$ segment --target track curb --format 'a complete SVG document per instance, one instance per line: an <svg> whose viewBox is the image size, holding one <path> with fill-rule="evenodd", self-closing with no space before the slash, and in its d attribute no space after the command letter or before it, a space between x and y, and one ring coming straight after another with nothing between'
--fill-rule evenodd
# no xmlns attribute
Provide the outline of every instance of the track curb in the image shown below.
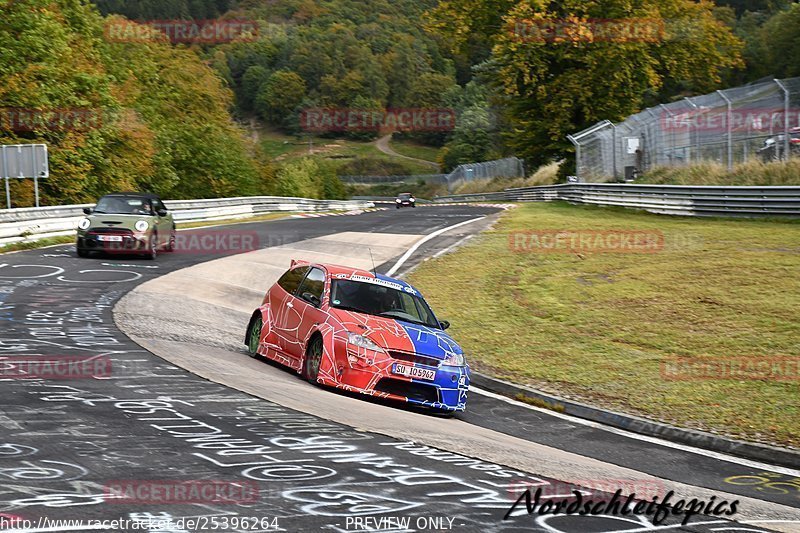
<svg viewBox="0 0 800 533"><path fill-rule="evenodd" d="M622 413L603 409L544 393L528 387L518 385L472 371L471 376L471 383L480 388L511 398L522 395L550 404L554 410L573 416L635 433L748 459L789 468L800 468L800 452L762 444L752 443L724 437L700 431L681 428Z"/></svg>

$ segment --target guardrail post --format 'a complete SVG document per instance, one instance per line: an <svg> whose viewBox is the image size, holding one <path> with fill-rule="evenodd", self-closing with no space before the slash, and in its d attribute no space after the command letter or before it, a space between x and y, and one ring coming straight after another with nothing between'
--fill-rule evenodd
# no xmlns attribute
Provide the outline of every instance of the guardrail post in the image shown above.
<svg viewBox="0 0 800 533"><path fill-rule="evenodd" d="M778 79L772 80L779 86L784 93L784 155L783 160L788 162L790 155L789 123L789 113L790 115L789 103L790 93L786 86Z"/></svg>
<svg viewBox="0 0 800 533"><path fill-rule="evenodd" d="M719 90L716 92L723 98L727 105L727 116L726 120L727 124L727 165L728 171L731 171L733 166L733 155L732 132L732 101L725 95L723 91Z"/></svg>

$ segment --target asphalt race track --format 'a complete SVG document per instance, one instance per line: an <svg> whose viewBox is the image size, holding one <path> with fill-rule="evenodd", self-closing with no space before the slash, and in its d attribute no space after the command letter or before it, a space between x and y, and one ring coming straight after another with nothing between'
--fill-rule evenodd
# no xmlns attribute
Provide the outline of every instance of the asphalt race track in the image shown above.
<svg viewBox="0 0 800 533"><path fill-rule="evenodd" d="M317 388L277 366L248 358L241 343L249 312L293 256L370 267L370 250L381 272L387 272L412 244L433 231L478 218L421 246L400 270L452 246L491 224L498 210L484 207L444 206L323 218L296 218L216 228L255 236L259 250L248 254L188 253L161 254L155 262L128 256L77 258L69 245L0 256L0 357L93 357L109 371L90 379L0 379L0 531L546 531L550 532L683 531L800 531L800 492L765 491L757 483L737 484L754 476L787 481L800 477L799 472L646 441L473 391L467 413L449 419ZM508 521L502 518L527 486L566 496L566 485L591 486L593 482L623 489L623 496L636 489L644 499L675 489L673 500L740 501L734 517L697 516L685 527L676 515L656 527L645 517L527 515L522 504ZM236 482L257 490L256 497L230 502L116 501L108 487L170 480ZM63 525L39 522L43 519L134 520L139 527ZM585 498L608 499L610 494L586 489ZM156 527L156 520L172 520L171 528ZM33 527L17 527L17 519L32 520Z"/></svg>

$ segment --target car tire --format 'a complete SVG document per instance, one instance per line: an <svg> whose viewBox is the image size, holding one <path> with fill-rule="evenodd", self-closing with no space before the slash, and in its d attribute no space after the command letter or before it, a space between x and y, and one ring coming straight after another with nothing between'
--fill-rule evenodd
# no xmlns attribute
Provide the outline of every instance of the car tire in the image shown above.
<svg viewBox="0 0 800 533"><path fill-rule="evenodd" d="M401 206L400 205L396 205L396 209L399 209L397 210L401 209Z"/></svg>
<svg viewBox="0 0 800 533"><path fill-rule="evenodd" d="M158 234L154 232L151 236L148 242L148 250L146 254L146 258L150 260L156 260L158 255Z"/></svg>
<svg viewBox="0 0 800 533"><path fill-rule="evenodd" d="M175 248L176 236L176 232L174 228L171 232L169 241L165 249L166 252L174 252Z"/></svg>
<svg viewBox="0 0 800 533"><path fill-rule="evenodd" d="M89 256L89 252L87 250L80 248L76 247L76 253L79 258L86 258Z"/></svg>
<svg viewBox="0 0 800 533"><path fill-rule="evenodd" d="M260 314L258 316L253 318L249 325L247 335L247 343L248 355L253 358L259 358L258 349L260 342L261 330L263 326L263 320Z"/></svg>
<svg viewBox="0 0 800 533"><path fill-rule="evenodd" d="M317 384L318 382L319 371L323 354L323 341L320 335L313 336L306 349L306 353L303 362L303 377L312 384Z"/></svg>

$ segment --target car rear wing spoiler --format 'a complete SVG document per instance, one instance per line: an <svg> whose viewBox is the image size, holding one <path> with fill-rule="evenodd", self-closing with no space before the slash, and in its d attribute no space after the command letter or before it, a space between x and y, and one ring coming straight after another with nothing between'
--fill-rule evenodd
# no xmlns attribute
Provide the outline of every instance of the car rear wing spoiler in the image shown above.
<svg viewBox="0 0 800 533"><path fill-rule="evenodd" d="M308 261L305 260L291 259L290 269L294 269L297 266L306 266L312 264Z"/></svg>

